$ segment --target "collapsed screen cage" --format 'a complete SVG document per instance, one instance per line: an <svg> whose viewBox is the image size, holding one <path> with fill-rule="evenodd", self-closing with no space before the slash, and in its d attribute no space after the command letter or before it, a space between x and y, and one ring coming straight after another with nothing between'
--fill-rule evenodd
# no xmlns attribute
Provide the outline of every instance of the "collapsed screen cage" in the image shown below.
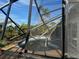
<svg viewBox="0 0 79 59"><path fill-rule="evenodd" d="M30 5L29 4L28 23L27 24L28 24L28 29L26 30L27 32L25 32L20 28L19 27L16 22L14 22L14 20L12 20L12 18L9 16L10 14L11 7L14 2L17 2L17 0L11 0L9 1L10 2L0 7L0 11L2 11L3 13L7 17L5 18L5 22L3 27L3 31L2 31L1 40L3 40L5 36L6 28L8 23L8 18L10 21L16 25L17 28L19 29L22 33L22 34L14 37L9 38L10 40L16 39L16 38L20 38L21 37L22 40L24 38L26 43L24 45L23 49L27 48L25 46L27 45L28 42L28 43L30 38L36 39L35 40L37 40L37 41L33 41L34 42L34 44L37 44L38 43L38 41L40 42L43 42L43 44L41 45L40 43L39 46L41 46L41 47L39 47L37 48L37 46L33 47L30 48L30 50L34 50L37 49L37 51L39 50L39 51L43 51L45 56L48 56L47 53L48 50L52 50L55 49L59 55L56 56L52 56L52 58L55 57L59 56L59 58L62 58L63 59L64 58L65 59L66 56L65 55L67 55L67 57L69 57L69 58L77 58L79 55L78 55L78 40L77 39L78 38L78 32L77 31L78 31L78 2L77 1L74 1L72 2L72 0L67 0L65 1L63 0L61 1L61 3L56 3L56 4L58 7L57 8L54 8L54 7L50 7L55 5L55 3L52 0L49 0L49 2L47 2L45 0L40 0L39 2L38 0L30 0ZM39 16L42 23L37 25L36 27L33 28L33 29L30 28L31 27L31 22L32 20L31 20L31 17L32 17L32 5L33 5L33 3L35 4L37 11L38 12ZM36 35L34 34L33 30L35 30L35 31L37 30L36 28L39 28L40 26L44 26L46 30L46 31L42 33L40 33L40 35L39 35L41 38L42 36L49 36L45 38L46 40L43 41L43 40L40 41L40 40L38 40L33 35ZM12 52L8 53L8 55L11 55L8 58L11 58L12 55L14 56L17 55L17 51L20 48L16 49L15 53L11 53ZM44 12L45 14L42 13L42 10L45 11L46 9L45 10L43 8L46 8L47 7L49 10L47 10L47 12ZM54 24L53 26L52 23L53 23L53 21L61 20L58 23ZM8 6L8 10L7 10L7 13L2 9ZM53 13L57 12L56 15L52 15ZM44 18L48 16L48 18L45 18L49 20L45 20ZM49 18L48 14L51 14ZM6 51L4 51L7 56ZM77 21L73 20L76 19ZM24 55L27 55L27 54L24 54ZM23 57L26 57L26 56L23 56ZM50 35L49 33L51 33ZM43 47L42 45L44 45ZM41 48L42 50L40 50ZM8 49L7 51L9 51ZM22 47L19 47L22 48ZM53 52L50 52L53 53ZM13 57L16 58L16 57ZM48 6L50 6L48 7ZM42 32L40 31L40 32ZM52 39L50 40L50 39ZM13 43L11 42L11 43ZM30 45L28 44L28 45ZM46 50L46 49L48 49ZM59 6L58 5L59 5ZM53 8L54 8L54 9ZM46 16L47 15L47 16ZM71 20L72 19L72 20ZM54 29L53 29L54 28ZM74 29L75 28L75 29ZM36 30L35 30L36 29ZM53 31L52 30L53 30ZM31 33L32 32L32 33ZM30 34L31 33L31 34ZM32 35L31 35L32 34ZM49 38L50 37L50 38ZM74 37L74 38L73 38ZM50 47L51 47L51 48ZM50 48L50 49L49 49ZM59 51L60 50L60 51ZM11 53L11 54L10 53ZM34 53L33 54L34 54ZM50 56L49 56L50 57Z"/></svg>

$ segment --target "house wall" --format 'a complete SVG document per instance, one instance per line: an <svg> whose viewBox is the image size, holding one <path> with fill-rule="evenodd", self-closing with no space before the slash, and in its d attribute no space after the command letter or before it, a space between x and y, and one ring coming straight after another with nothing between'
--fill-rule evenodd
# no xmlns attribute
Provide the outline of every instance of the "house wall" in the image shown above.
<svg viewBox="0 0 79 59"><path fill-rule="evenodd" d="M78 57L79 59L78 55L79 57L79 5L78 1L74 0L75 1L71 0L67 0L70 2L66 5L65 11L66 10L65 12L66 16L66 24L65 22L66 26L66 52L67 52L69 57L76 57L77 58ZM74 3L71 3L72 2Z"/></svg>

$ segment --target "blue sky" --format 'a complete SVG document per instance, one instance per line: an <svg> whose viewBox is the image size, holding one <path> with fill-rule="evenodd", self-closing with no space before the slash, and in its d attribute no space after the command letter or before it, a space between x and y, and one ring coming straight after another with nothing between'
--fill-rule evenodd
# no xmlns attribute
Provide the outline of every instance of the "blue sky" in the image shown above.
<svg viewBox="0 0 79 59"><path fill-rule="evenodd" d="M17 2L12 5L12 7L11 11L10 16L15 22L19 24L26 23L27 23L28 19L28 15L29 3L30 0L18 0ZM61 0L37 0L38 3L43 5L44 7L49 9L50 11L58 8L61 7ZM33 6L32 9L33 7L32 12L32 22L30 23L35 24L39 23L40 19L39 15L36 8L35 4L33 2ZM61 10L51 13L51 17L50 18L55 16L59 14L61 14ZM0 0L0 6L1 6L8 2L10 0ZM5 15L0 11L0 19L2 22L5 18ZM6 13L7 10L7 7L3 9Z"/></svg>

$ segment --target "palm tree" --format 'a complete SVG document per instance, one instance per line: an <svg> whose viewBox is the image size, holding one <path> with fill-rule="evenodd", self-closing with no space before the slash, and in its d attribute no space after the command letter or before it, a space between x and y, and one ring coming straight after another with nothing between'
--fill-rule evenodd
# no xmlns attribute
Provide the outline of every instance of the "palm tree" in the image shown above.
<svg viewBox="0 0 79 59"><path fill-rule="evenodd" d="M40 5L39 9L41 10L42 14L44 14L45 17L49 17L50 16L49 9L44 7L45 6Z"/></svg>

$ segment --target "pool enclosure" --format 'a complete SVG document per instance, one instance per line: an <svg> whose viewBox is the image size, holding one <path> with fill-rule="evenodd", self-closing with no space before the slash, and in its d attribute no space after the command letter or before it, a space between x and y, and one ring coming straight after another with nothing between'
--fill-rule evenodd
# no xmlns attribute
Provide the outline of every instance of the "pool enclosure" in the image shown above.
<svg viewBox="0 0 79 59"><path fill-rule="evenodd" d="M78 37L79 31L78 32L79 26L79 22L78 24L79 16L79 1L77 0L23 0L25 1L24 2L22 0L8 0L10 1L4 0L7 1L3 4L0 4L0 13L4 15L6 17L2 17L0 14L0 19L4 19L4 21L0 23L1 26L0 27L1 28L0 33L0 43L1 41L0 45L3 44L4 44L4 46L0 46L0 58L2 58L3 59L6 55L6 59L10 59L13 58L13 59L17 58L19 59L24 58L31 58L35 59L44 58L51 58L53 59L58 58L62 59L69 58L79 58L79 40L78 41L79 35ZM21 17L27 21L24 21L27 24L21 26L21 23L17 22L17 21L19 17L20 21L22 21L24 20L20 19ZM14 13L15 15L14 17L10 16L13 15L10 13ZM20 15L16 18L15 18L18 13ZM26 2L25 4L22 4L22 1L23 3ZM18 56L22 57L20 58L18 58ZM19 5L18 7L16 6ZM28 16L23 16L26 15ZM26 4L27 3L27 6ZM25 9L22 9L23 8Z"/></svg>

